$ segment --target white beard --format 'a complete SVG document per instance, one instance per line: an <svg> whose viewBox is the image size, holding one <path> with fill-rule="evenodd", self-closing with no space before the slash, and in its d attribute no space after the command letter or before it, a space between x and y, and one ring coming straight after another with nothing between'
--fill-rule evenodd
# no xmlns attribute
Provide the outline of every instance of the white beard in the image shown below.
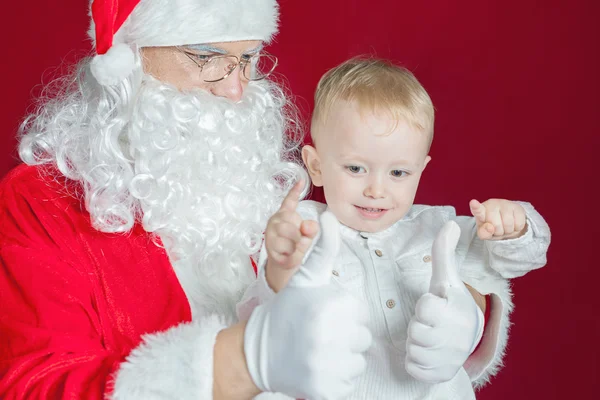
<svg viewBox="0 0 600 400"><path fill-rule="evenodd" d="M280 101L273 97L265 84L250 84L246 89L243 99L237 104L201 91L182 93L151 78L146 78L139 93L128 128L128 147L135 164L135 175L129 186L131 194L141 202L143 228L158 235L169 254L196 315L200 306L206 311L231 314L236 301L254 277L249 258L260 250L263 232L269 217L277 210L284 196L298 173L297 165L281 160L287 147L284 138L285 121Z"/></svg>
<svg viewBox="0 0 600 400"><path fill-rule="evenodd" d="M277 85L266 80L249 84L241 101L236 104L202 91L183 93L144 74L139 59L136 71L119 86L107 90L88 75L89 60L84 60L69 80L59 79L52 84L59 94L48 99L21 127L20 156L28 164L54 164L65 177L80 182L83 190L75 195L84 197L92 225L101 232L129 232L138 220L165 246L176 269L194 275L180 280L189 298L212 296L204 299L202 304L212 304L217 308L237 299L253 276L249 258L259 250L268 218L275 211L299 174L306 175L293 156L301 138L287 138L286 131L293 122L293 107L286 103L285 95Z"/></svg>

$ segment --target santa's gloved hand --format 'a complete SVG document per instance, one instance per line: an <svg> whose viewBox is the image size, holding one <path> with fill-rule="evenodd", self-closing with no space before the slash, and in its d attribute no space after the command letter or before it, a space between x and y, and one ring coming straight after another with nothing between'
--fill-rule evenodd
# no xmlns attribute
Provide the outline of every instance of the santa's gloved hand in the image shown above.
<svg viewBox="0 0 600 400"><path fill-rule="evenodd" d="M331 212L324 212L320 219L320 237L307 261L290 280L287 286L276 295L271 301L256 308L249 319L245 332L244 347L248 369L256 386L263 391L280 392L293 397L314 400L343 398L352 392L355 378L365 370L365 360L363 354L371 345L372 337L366 326L368 315L366 307L357 300L330 287L333 264L340 248L339 223Z"/></svg>
<svg viewBox="0 0 600 400"><path fill-rule="evenodd" d="M484 316L458 274L455 258L455 251L460 235L460 228L453 220L446 223L434 241L432 252L432 276L429 292L423 295L417 303L415 313L410 322L408 329L406 364L406 371L418 380L433 383L445 382L453 378L476 347L482 337L484 322Z"/></svg>

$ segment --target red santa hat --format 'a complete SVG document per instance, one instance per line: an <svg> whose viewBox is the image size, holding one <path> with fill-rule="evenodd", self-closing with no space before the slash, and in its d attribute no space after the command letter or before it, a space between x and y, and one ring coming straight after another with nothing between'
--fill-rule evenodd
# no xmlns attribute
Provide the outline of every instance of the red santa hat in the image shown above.
<svg viewBox="0 0 600 400"><path fill-rule="evenodd" d="M113 85L125 79L132 71L135 65L134 48L156 46L174 46L205 43L225 42L245 40L258 40L269 42L277 31L279 10L277 0L92 0L91 9L91 25L88 33L95 44L97 54L91 62L91 71L101 85Z"/></svg>

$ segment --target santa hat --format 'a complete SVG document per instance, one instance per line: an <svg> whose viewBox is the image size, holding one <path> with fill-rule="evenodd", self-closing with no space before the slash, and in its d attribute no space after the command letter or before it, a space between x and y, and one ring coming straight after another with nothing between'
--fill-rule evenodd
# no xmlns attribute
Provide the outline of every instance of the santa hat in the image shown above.
<svg viewBox="0 0 600 400"><path fill-rule="evenodd" d="M269 42L277 31L278 17L278 5L276 0L92 0L91 9L91 25L88 34L95 44L97 54L91 62L91 71L101 85L114 85L126 78L135 68L135 60L133 49L154 46L170 46L248 40L258 40Z"/></svg>

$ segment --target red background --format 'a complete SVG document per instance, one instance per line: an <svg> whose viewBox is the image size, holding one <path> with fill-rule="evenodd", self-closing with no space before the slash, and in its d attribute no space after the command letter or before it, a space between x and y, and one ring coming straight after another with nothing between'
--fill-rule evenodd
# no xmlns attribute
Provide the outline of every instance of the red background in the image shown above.
<svg viewBox="0 0 600 400"><path fill-rule="evenodd" d="M599 171L594 156L600 148L600 137L595 114L599 107L599 4L593 0L513 0L413 1L383 0L282 0L282 31L269 51L280 57L280 73L285 76L305 115L312 105L312 93L321 74L350 56L367 53L393 59L414 71L431 95L437 109L436 136L432 150L433 159L424 176L417 201L427 204L453 204L461 214L468 212L468 200L498 197L531 201L546 218L554 232L547 267L514 282L516 307L505 369L481 392L479 399L594 399L594 383L599 377L600 350L596 342L600 337L598 286L600 265L593 251L599 229L595 221L600 207L592 193ZM1 75L4 81L0 140L0 176L16 164L14 135L20 120L37 89L33 89L58 66L73 60L90 49L84 37L87 25L85 0L62 0L58 2L8 2L3 7Z"/></svg>

